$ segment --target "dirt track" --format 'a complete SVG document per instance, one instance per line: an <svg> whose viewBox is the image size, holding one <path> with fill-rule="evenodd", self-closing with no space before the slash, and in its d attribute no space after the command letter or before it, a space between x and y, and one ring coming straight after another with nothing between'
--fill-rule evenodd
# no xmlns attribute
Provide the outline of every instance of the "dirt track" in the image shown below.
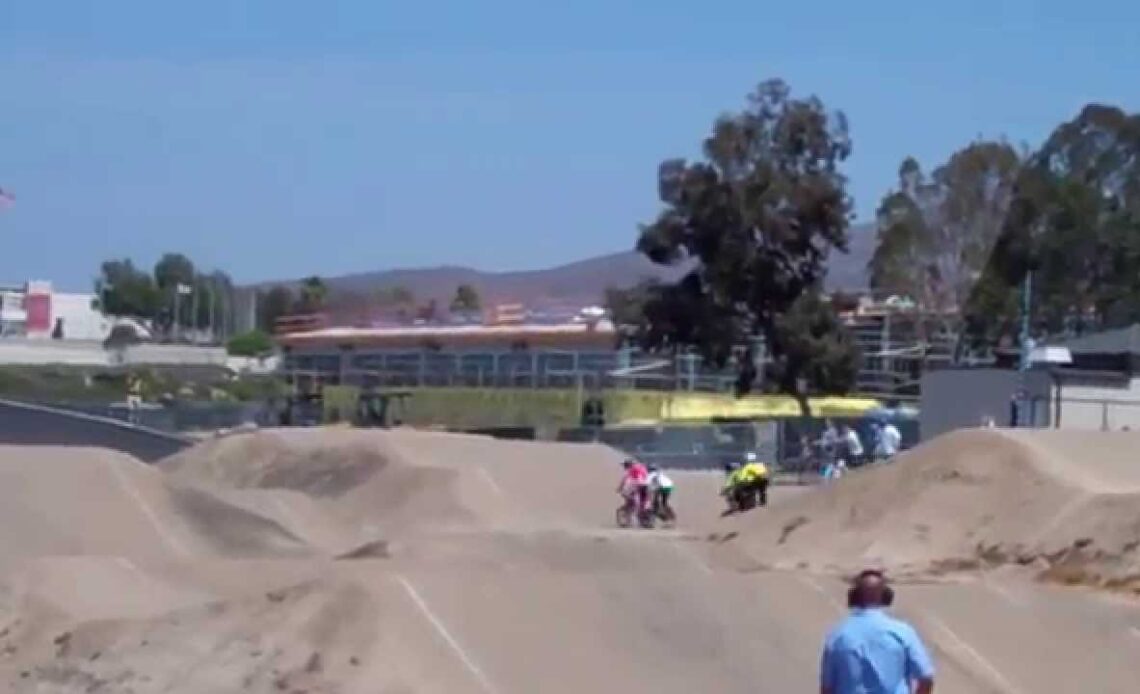
<svg viewBox="0 0 1140 694"><path fill-rule="evenodd" d="M618 456L603 448L502 442L440 434L297 431L210 443L153 471L122 457L93 452L7 449L2 454L4 549L0 639L0 682L12 692L496 692L787 692L815 690L818 646L828 626L842 615L843 585L825 570L763 570L765 556L749 565L740 555L767 551L759 526L816 508L820 527L831 501L816 507L816 492L777 491L773 507L736 521L719 519L716 475L677 474L680 529L648 532L612 528ZM936 656L941 692L1133 692L1140 676L1140 604L1122 597L1031 582L1018 569L949 574L899 586L898 610L917 624Z"/></svg>

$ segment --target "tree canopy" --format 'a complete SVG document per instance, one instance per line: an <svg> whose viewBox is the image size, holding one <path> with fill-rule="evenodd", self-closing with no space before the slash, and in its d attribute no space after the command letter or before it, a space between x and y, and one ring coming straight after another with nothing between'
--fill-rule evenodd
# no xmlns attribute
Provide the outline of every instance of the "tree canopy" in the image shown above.
<svg viewBox="0 0 1140 694"><path fill-rule="evenodd" d="M318 276L310 276L302 281L300 288L300 296L297 309L302 312L316 312L321 310L324 306L329 293L329 290L323 279Z"/></svg>
<svg viewBox="0 0 1140 694"><path fill-rule="evenodd" d="M806 412L808 390L832 391L849 385L849 375L829 381L848 364L846 358L825 368L811 368L791 353L802 345L789 331L835 329L811 334L812 340L834 340L837 346L845 340L838 321L820 319L831 308L822 302L800 305L812 320L787 320L785 316L801 298L819 291L829 253L846 250L851 204L841 166L852 151L844 114L828 110L817 97L793 98L789 86L778 79L760 83L742 112L720 116L703 145L703 156L699 161L667 160L658 169L658 193L664 208L653 222L642 227L637 248L656 264L693 263L693 269L676 283L654 287L644 305L644 320L639 334L642 345L651 350L694 348L712 365L735 363L745 376L755 369L746 350L760 337L781 369L777 383L783 391L795 395ZM741 378L738 391L746 392L753 386L750 378ZM826 358L833 350L812 348L819 358Z"/></svg>
<svg viewBox="0 0 1140 694"><path fill-rule="evenodd" d="M189 286L194 284L197 274L194 264L188 257L179 253L168 253L163 255L153 268L154 279L158 287L165 291L173 291L179 284Z"/></svg>
<svg viewBox="0 0 1140 694"><path fill-rule="evenodd" d="M232 356L255 357L261 357L273 352L273 343L268 333L260 330L255 330L232 337L226 344L227 353Z"/></svg>
<svg viewBox="0 0 1140 694"><path fill-rule="evenodd" d="M456 312L470 312L479 311L482 305L481 298L477 290L471 284L461 284L457 287L455 295L451 302L450 309Z"/></svg>
<svg viewBox="0 0 1140 694"><path fill-rule="evenodd" d="M259 327L264 332L272 334L278 319L293 312L296 301L295 295L289 287L282 285L277 285L264 292L259 292L257 298L257 315Z"/></svg>
<svg viewBox="0 0 1140 694"><path fill-rule="evenodd" d="M911 298L922 309L937 313L952 313L963 307L988 261L1008 209L1020 166L1020 156L1006 143L978 141L960 150L928 177L915 159L907 158L900 167L897 189L884 196L877 213L877 246L868 266L871 288Z"/></svg>
<svg viewBox="0 0 1140 694"><path fill-rule="evenodd" d="M157 315L162 305L162 299L160 291L151 275L137 268L130 259L105 261L100 267L100 276L95 282L96 300L103 311L110 315L115 315L151 319Z"/></svg>
<svg viewBox="0 0 1140 694"><path fill-rule="evenodd" d="M151 274L139 269L128 259L105 261L100 268L100 273L95 282L96 306L109 315L127 316L149 321L157 330L168 330L176 324L203 329L209 327L216 333L227 333L231 325L226 311L233 308L235 288L232 279L224 271L199 272L189 258L179 253L166 253L156 263ZM179 284L190 288L190 295L175 298ZM174 304L179 306L178 317L174 316Z"/></svg>
<svg viewBox="0 0 1140 694"><path fill-rule="evenodd" d="M988 265L967 307L967 323L974 342L992 344L1016 332L1018 289L1028 272L1033 271L1034 332L1050 334L1073 333L1120 326L1140 320L1140 116L1113 107L1094 104L1085 107L1077 117L1054 130L1043 146L1026 161L1018 176L1010 205Z"/></svg>

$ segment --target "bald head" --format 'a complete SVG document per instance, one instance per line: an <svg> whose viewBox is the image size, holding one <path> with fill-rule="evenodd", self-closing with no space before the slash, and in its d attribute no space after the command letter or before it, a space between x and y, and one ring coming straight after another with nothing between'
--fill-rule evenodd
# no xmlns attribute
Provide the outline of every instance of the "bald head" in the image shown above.
<svg viewBox="0 0 1140 694"><path fill-rule="evenodd" d="M852 582L849 598L850 607L878 607L889 606L892 601L893 595L883 574L874 570L866 570L857 575Z"/></svg>

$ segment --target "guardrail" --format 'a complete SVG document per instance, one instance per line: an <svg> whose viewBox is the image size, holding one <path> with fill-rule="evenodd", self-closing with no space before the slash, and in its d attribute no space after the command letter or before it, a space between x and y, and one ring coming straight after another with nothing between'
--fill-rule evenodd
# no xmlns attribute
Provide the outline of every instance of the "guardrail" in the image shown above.
<svg viewBox="0 0 1140 694"><path fill-rule="evenodd" d="M126 453L146 462L153 462L182 450L191 444L191 440L181 436L132 424L115 419L8 400L0 400L0 444L15 445L41 445L108 448Z"/></svg>

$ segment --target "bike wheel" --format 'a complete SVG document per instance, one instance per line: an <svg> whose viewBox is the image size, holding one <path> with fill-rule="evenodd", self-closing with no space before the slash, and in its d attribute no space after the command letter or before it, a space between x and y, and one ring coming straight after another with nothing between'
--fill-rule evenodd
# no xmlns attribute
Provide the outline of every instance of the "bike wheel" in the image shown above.
<svg viewBox="0 0 1140 694"><path fill-rule="evenodd" d="M616 524L622 528L627 528L631 525L632 521L631 513L627 506L623 504L616 511L615 516Z"/></svg>
<svg viewBox="0 0 1140 694"><path fill-rule="evenodd" d="M638 514L638 518L639 526L644 529L651 529L655 527L655 515L650 511L643 511Z"/></svg>

